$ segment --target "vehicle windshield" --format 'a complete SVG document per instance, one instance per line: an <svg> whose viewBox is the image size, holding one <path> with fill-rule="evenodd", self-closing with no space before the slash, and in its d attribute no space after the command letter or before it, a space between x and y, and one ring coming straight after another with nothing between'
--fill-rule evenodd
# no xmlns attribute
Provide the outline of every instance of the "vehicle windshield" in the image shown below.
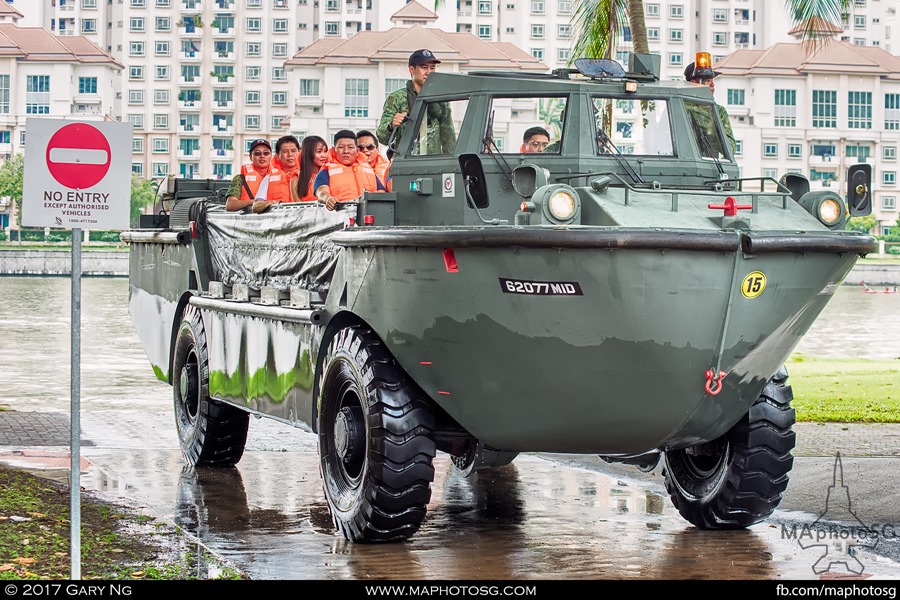
<svg viewBox="0 0 900 600"><path fill-rule="evenodd" d="M487 121L484 138L487 142L481 151L485 153L495 152L523 154L541 153L548 154L559 154L564 125L567 96L524 97L520 96L498 96L491 97L490 117Z"/></svg>
<svg viewBox="0 0 900 600"><path fill-rule="evenodd" d="M674 156L673 137L668 100L656 98L630 98L594 97L592 101L594 112L594 121L598 140L609 140L610 144L597 143L597 153L604 154L617 151L622 154L658 156Z"/></svg>
<svg viewBox="0 0 900 600"><path fill-rule="evenodd" d="M695 137L701 157L718 161L719 159L729 160L725 147L725 143L720 129L717 125L716 111L715 106L711 104L695 102L685 100L685 107L690 128Z"/></svg>

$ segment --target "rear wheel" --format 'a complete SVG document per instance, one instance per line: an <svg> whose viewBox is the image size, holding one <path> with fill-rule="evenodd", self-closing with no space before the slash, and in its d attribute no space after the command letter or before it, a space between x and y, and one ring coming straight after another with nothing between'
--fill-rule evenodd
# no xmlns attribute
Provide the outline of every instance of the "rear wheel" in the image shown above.
<svg viewBox="0 0 900 600"><path fill-rule="evenodd" d="M175 347L172 382L176 425L183 455L190 465L221 467L235 465L241 458L245 447L249 423L248 413L229 405L210 399L208 393L209 371L208 354L205 331L200 313L195 307L188 306L185 310L178 332Z"/></svg>
<svg viewBox="0 0 900 600"><path fill-rule="evenodd" d="M348 539L355 541L388 541L407 539L417 531L426 515L434 473L432 462L435 455L434 429L435 418L417 386L412 382L373 331L360 327L347 327L339 332L330 344L325 360L319 395L320 408L318 419L320 468L326 497L335 527Z"/></svg>
<svg viewBox="0 0 900 600"><path fill-rule="evenodd" d="M726 434L713 442L689 448L664 452L664 474L665 484L674 505L682 516L697 527L708 529L735 529L748 527L769 517L783 498L793 461L795 411L790 406L792 395L791 387L786 384L787 372L783 368L770 380L745 416Z"/></svg>

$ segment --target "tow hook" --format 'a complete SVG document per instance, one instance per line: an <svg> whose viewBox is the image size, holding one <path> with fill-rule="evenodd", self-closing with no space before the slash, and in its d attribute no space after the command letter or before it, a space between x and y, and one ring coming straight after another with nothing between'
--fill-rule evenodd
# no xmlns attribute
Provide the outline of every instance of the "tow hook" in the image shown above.
<svg viewBox="0 0 900 600"><path fill-rule="evenodd" d="M705 373L706 382L705 389L708 394L714 396L719 394L722 389L722 381L726 375L726 372L720 370L717 375L713 369L709 369Z"/></svg>

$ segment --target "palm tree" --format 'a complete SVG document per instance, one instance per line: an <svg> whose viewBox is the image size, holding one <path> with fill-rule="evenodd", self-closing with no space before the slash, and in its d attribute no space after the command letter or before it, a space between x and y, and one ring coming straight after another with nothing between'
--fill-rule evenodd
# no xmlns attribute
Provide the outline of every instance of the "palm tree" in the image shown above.
<svg viewBox="0 0 900 600"><path fill-rule="evenodd" d="M786 0L785 5L790 13L793 25L801 27L801 43L810 45L814 51L819 45L831 41L833 34L823 32L822 23L840 25L845 15L849 12L850 0Z"/></svg>

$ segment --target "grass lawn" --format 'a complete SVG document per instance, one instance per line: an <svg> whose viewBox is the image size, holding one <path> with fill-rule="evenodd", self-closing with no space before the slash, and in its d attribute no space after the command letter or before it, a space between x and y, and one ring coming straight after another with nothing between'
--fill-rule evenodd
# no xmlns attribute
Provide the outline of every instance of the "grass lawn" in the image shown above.
<svg viewBox="0 0 900 600"><path fill-rule="evenodd" d="M798 353L791 356L787 363L789 382L793 389L794 397L792 405L795 409L798 421L828 422L870 422L893 423L900 422L900 359L871 360L867 359L810 357Z"/></svg>

